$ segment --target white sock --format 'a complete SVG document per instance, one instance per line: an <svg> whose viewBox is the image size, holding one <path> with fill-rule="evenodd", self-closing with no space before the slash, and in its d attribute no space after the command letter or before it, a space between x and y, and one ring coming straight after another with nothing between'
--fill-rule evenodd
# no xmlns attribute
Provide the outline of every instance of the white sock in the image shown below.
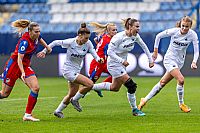
<svg viewBox="0 0 200 133"><path fill-rule="evenodd" d="M29 117L33 115L26 113L25 114L24 116L26 117Z"/></svg>
<svg viewBox="0 0 200 133"><path fill-rule="evenodd" d="M145 98L145 101L147 101L151 99L153 97L158 93L159 93L162 88L160 84L160 82L158 82L152 89Z"/></svg>
<svg viewBox="0 0 200 133"><path fill-rule="evenodd" d="M136 98L135 93L131 94L127 92L127 96L129 103L132 109L133 108L137 108L136 102Z"/></svg>
<svg viewBox="0 0 200 133"><path fill-rule="evenodd" d="M101 82L103 83L94 84L92 89L95 90L105 90L110 91L110 89L111 83L107 82Z"/></svg>
<svg viewBox="0 0 200 133"><path fill-rule="evenodd" d="M73 100L76 100L77 101L85 95L82 94L78 91L73 98Z"/></svg>
<svg viewBox="0 0 200 133"><path fill-rule="evenodd" d="M56 112L62 112L62 110L63 110L68 106L62 102L64 101L61 101L61 102L55 111Z"/></svg>
<svg viewBox="0 0 200 133"><path fill-rule="evenodd" d="M184 99L183 101L184 95L184 87L180 85L177 84L177 89L176 87L177 94L179 105L184 103Z"/></svg>

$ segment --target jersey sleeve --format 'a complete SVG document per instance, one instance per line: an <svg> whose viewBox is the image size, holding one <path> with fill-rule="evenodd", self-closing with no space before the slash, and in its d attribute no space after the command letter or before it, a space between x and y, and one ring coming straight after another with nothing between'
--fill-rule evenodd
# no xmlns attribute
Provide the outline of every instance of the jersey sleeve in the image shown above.
<svg viewBox="0 0 200 133"><path fill-rule="evenodd" d="M92 43L90 42L92 41L88 41L88 43L89 51L97 62L101 59L100 58L97 54L94 48Z"/></svg>
<svg viewBox="0 0 200 133"><path fill-rule="evenodd" d="M120 44L122 39L119 37L115 35L116 36L112 36L114 37L112 38L109 45L108 46L108 51L107 52L108 56L113 57L111 58L115 59L116 62L123 63L124 61L124 59L123 59L116 54L115 52L116 52L118 47Z"/></svg>
<svg viewBox="0 0 200 133"><path fill-rule="evenodd" d="M56 40L52 42L48 45L51 49L52 48L56 46L61 46L63 48L68 48L70 45L72 41L71 39L66 39L64 40ZM42 50L44 51L42 52L45 52L46 54L47 50L46 48Z"/></svg>
<svg viewBox="0 0 200 133"><path fill-rule="evenodd" d="M153 63L153 60L149 50L147 46L139 35L138 33L137 38L137 42L141 47L147 56L149 61L149 63Z"/></svg>
<svg viewBox="0 0 200 133"><path fill-rule="evenodd" d="M23 54L25 54L26 50L28 46L28 42L25 40L21 40L18 48L18 53Z"/></svg>
<svg viewBox="0 0 200 133"><path fill-rule="evenodd" d="M177 29L178 28L170 28L172 29L168 29L161 32L157 34L155 39L154 48L158 48L159 47L160 39L163 38L168 37L173 35Z"/></svg>
<svg viewBox="0 0 200 133"><path fill-rule="evenodd" d="M197 34L194 32L193 33L192 37L193 39L193 43L194 53L193 62L195 62L196 63L199 57L199 42Z"/></svg>

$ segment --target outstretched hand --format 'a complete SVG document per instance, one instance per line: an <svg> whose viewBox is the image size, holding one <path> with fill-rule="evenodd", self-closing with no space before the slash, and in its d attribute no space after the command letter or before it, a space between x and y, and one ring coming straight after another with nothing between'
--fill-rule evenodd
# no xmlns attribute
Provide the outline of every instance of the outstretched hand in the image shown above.
<svg viewBox="0 0 200 133"><path fill-rule="evenodd" d="M40 58L45 58L46 53L42 51L38 53L37 52L37 57Z"/></svg>
<svg viewBox="0 0 200 133"><path fill-rule="evenodd" d="M191 69L197 69L197 66L195 62L192 62L191 67Z"/></svg>
<svg viewBox="0 0 200 133"><path fill-rule="evenodd" d="M154 65L154 61L153 63L149 63L149 66L151 69Z"/></svg>
<svg viewBox="0 0 200 133"><path fill-rule="evenodd" d="M125 60L122 64L126 67L130 64Z"/></svg>
<svg viewBox="0 0 200 133"><path fill-rule="evenodd" d="M153 51L152 57L154 62L156 60L157 58L158 53L154 52Z"/></svg>
<svg viewBox="0 0 200 133"><path fill-rule="evenodd" d="M97 61L102 64L104 63L104 59L102 58L101 58Z"/></svg>
<svg viewBox="0 0 200 133"><path fill-rule="evenodd" d="M25 80L25 74L24 71L21 75L21 80L25 83L26 83Z"/></svg>

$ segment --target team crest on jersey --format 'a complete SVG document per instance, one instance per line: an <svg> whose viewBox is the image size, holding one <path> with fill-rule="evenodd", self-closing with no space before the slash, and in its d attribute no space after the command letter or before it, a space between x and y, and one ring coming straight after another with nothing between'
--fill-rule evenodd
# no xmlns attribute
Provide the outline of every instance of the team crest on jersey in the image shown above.
<svg viewBox="0 0 200 133"><path fill-rule="evenodd" d="M20 50L23 51L25 50L25 46L21 46Z"/></svg>

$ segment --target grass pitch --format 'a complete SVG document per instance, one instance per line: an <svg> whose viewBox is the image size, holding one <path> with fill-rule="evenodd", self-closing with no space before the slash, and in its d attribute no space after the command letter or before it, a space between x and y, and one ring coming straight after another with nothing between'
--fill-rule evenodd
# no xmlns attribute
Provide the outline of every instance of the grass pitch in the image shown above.
<svg viewBox="0 0 200 133"><path fill-rule="evenodd" d="M199 103L200 89L199 84L200 78L185 78L185 103L193 109L190 113L184 113L178 108L178 104L176 92L176 81L174 80L167 85L164 89L145 106L143 110L147 115L143 117L138 117L132 116L130 107L127 100L126 95L127 91L125 87L122 87L119 92L103 92L104 96L103 98L98 97L96 93L92 91L83 99L80 100L80 104L84 107L82 112L78 112L73 108L71 104L63 111L65 118L61 119L55 117L52 113L56 108L68 90L67 87L67 83L64 78L39 78L40 87L41 89L39 95L38 101L33 113L33 114L42 121L38 122L23 122L22 119L24 113L28 94L29 96L29 91L25 85L21 81L17 81L12 93L7 99L0 100L0 133L25 133L29 132L40 133L76 133L80 132L87 133L125 133L129 132L136 133L147 133L164 132L168 133L172 132L176 133L181 132L192 132L190 133L200 132L200 108ZM136 95L137 97L137 103L139 103L141 97L145 96L159 80L159 78L153 78L148 77L144 78L133 78L138 84Z"/></svg>

